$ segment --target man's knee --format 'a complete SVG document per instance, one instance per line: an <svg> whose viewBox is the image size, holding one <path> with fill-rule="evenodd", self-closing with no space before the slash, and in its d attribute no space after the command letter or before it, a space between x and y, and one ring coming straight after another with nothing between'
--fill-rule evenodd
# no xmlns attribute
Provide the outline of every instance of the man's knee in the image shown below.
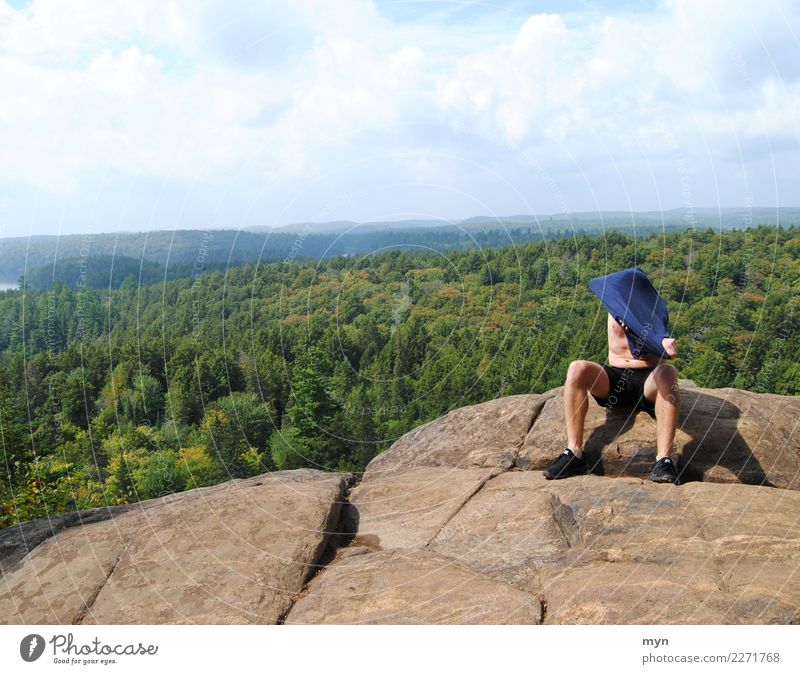
<svg viewBox="0 0 800 674"><path fill-rule="evenodd" d="M666 363L662 363L657 366L653 372L654 380L660 390L670 390L674 385L677 389L677 370L674 365Z"/></svg>
<svg viewBox="0 0 800 674"><path fill-rule="evenodd" d="M566 383L569 385L586 385L590 382L587 381L589 373L592 371L595 364L590 361L584 360L575 360L570 363L567 370Z"/></svg>
<svg viewBox="0 0 800 674"><path fill-rule="evenodd" d="M662 363L657 366L653 372L653 376L656 387L657 394L670 403L675 403L680 400L680 393L678 383L677 369L672 364Z"/></svg>

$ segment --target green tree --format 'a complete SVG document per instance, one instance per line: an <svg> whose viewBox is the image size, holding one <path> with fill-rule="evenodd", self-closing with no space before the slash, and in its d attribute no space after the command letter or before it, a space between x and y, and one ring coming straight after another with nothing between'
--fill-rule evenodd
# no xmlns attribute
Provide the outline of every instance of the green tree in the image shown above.
<svg viewBox="0 0 800 674"><path fill-rule="evenodd" d="M178 453L172 450L165 450L149 454L142 462L135 474L135 482L138 499L145 499L154 498L178 491L183 489L188 476L179 461Z"/></svg>
<svg viewBox="0 0 800 674"><path fill-rule="evenodd" d="M236 393L219 400L207 411L202 427L206 440L207 453L216 461L220 474L235 477L244 477L268 470L272 467L269 454L266 449L273 426L273 411L253 393Z"/></svg>
<svg viewBox="0 0 800 674"><path fill-rule="evenodd" d="M342 404L331 396L330 383L323 373L332 371L331 362L319 346L311 345L302 351L293 365L290 398L286 413L286 418L280 429L274 433L270 444L274 461L279 468L307 466L320 468L335 469L339 462L344 444L337 434L336 419Z"/></svg>
<svg viewBox="0 0 800 674"><path fill-rule="evenodd" d="M131 388L121 391L119 399L120 413L130 420L137 424L144 422L151 424L157 424L163 414L164 398L160 383L150 375L140 374L135 377Z"/></svg>

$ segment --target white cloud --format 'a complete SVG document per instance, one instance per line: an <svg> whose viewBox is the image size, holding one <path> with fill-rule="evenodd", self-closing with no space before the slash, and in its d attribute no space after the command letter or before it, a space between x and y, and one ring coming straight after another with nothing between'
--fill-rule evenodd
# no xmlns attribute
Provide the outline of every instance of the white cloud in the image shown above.
<svg viewBox="0 0 800 674"><path fill-rule="evenodd" d="M800 18L792 0L769 3L669 0L656 11L577 17L554 14L475 16L472 23L393 22L366 0L273 2L161 0L115 1L37 0L21 11L0 2L0 126L0 175L37 187L43 196L89 198L88 181L109 170L116 176L215 185L263 196L265 216L284 212L280 200L326 175L341 190L345 173L352 186L440 180L503 213L503 195L474 167L503 172L510 186L544 210L561 207L548 182L558 178L571 204L583 209L604 198L606 207L622 207L638 191L652 208L655 191L670 206L677 205L675 156L692 165L699 197L740 198L744 174L750 191L792 201L787 187L798 179L797 155L800 90ZM374 203L357 202L344 217L360 218L382 209L376 195ZM775 174L762 177L764 156L771 153ZM641 185L651 172L660 185ZM310 203L305 218L319 207Z"/></svg>
<svg viewBox="0 0 800 674"><path fill-rule="evenodd" d="M748 7L747 17L732 3L674 2L657 15L610 16L598 23L568 28L560 17L549 15L530 17L508 44L461 58L454 74L441 83L439 101L452 116L514 147L539 146L568 151L577 158L594 156L602 147L613 147L617 160L639 156L644 142L655 155L674 153L674 148L659 142L658 128L666 127L686 153L703 154L725 148L733 140L757 136L798 138L795 113L800 99L797 87L779 76L793 60L785 53L769 55L771 33L800 28L790 2ZM799 44L790 56L797 60ZM770 70L763 67L769 61L775 65Z"/></svg>

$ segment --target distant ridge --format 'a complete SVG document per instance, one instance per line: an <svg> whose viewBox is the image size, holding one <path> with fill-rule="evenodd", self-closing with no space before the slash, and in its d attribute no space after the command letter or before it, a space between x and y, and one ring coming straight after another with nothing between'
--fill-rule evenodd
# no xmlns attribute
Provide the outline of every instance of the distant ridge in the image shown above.
<svg viewBox="0 0 800 674"><path fill-rule="evenodd" d="M676 225L730 229L762 224L787 226L800 223L800 207L742 207L720 208L705 207L701 208L677 208L660 211L625 211L617 210L543 214L491 215L480 215L462 219L411 219L359 222L347 220L324 222L303 222L274 227L265 225L250 227L246 231L285 232L341 233L352 231L365 232L449 227L471 229L494 228L504 226L553 227L573 224L614 227L631 226Z"/></svg>
<svg viewBox="0 0 800 674"><path fill-rule="evenodd" d="M41 288L47 279L73 278L89 259L100 287L114 286L126 278L113 259L129 258L142 264L127 264L135 280L145 282L153 276L155 267L143 274L149 262L160 267L159 277L172 278L217 270L221 272L231 266L292 260L300 258L317 259L346 255L368 254L388 248L405 247L411 250L428 249L443 252L479 247L498 248L551 238L562 238L578 234L598 236L609 230L643 236L664 231L680 231L688 228L726 230L762 225L787 227L800 224L800 207L767 208L763 207L740 208L685 208L640 212L608 211L498 216L480 215L461 220L431 219L412 219L358 222L346 220L298 223L277 227L265 225L247 228L188 229L0 238L0 284L13 289L23 274ZM115 282L104 269L114 267Z"/></svg>

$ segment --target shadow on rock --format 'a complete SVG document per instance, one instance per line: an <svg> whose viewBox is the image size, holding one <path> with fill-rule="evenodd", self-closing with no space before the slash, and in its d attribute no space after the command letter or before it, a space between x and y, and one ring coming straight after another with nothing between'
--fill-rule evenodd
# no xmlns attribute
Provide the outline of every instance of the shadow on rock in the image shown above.
<svg viewBox="0 0 800 674"><path fill-rule="evenodd" d="M698 389L689 388L681 390L682 402L676 438L678 470L681 482L700 481L740 482L753 485L775 486L739 429L742 411L732 400L716 395L711 395ZM595 475L647 475L652 468L656 453L656 421L654 415L644 411L634 412L606 410L605 422L594 427L587 438L584 451ZM622 451L632 446L638 448L631 451Z"/></svg>

